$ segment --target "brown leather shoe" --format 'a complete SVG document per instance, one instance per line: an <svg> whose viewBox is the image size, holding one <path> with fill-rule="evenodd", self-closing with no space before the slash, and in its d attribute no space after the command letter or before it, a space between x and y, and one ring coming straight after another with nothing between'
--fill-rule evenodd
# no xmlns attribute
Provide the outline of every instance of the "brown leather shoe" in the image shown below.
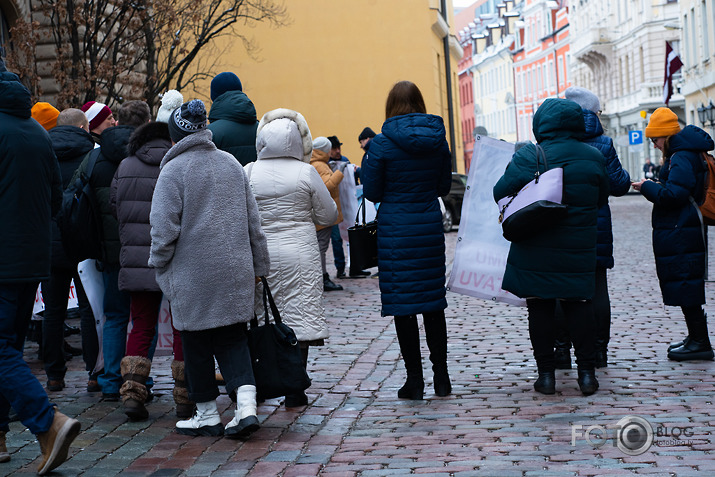
<svg viewBox="0 0 715 477"><path fill-rule="evenodd" d="M55 411L54 418L51 426L49 430L45 432L37 434L37 438L40 445L43 459L38 468L38 475L44 475L59 466L66 461L70 445L78 435L81 429L80 422L67 416L56 410Z"/></svg>
<svg viewBox="0 0 715 477"><path fill-rule="evenodd" d="M65 386L65 383L63 379L56 380L50 379L48 379L47 386L48 391L53 392L58 392L63 390Z"/></svg>
<svg viewBox="0 0 715 477"><path fill-rule="evenodd" d="M6 443L6 431L0 431L0 463L9 462L10 460L10 455L7 450Z"/></svg>

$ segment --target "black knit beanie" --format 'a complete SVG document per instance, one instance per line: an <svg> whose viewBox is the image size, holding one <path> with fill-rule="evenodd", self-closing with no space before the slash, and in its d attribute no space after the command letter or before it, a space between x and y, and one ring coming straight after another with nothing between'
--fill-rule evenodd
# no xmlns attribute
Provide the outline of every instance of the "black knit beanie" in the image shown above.
<svg viewBox="0 0 715 477"><path fill-rule="evenodd" d="M204 129L207 127L207 117L204 103L200 100L195 99L185 103L180 107L174 110L170 116L168 123L169 127L169 131L172 141L177 142L189 135Z"/></svg>
<svg viewBox="0 0 715 477"><path fill-rule="evenodd" d="M374 131L369 127L365 127L360 134L358 138L359 141L366 139L374 138L376 135Z"/></svg>

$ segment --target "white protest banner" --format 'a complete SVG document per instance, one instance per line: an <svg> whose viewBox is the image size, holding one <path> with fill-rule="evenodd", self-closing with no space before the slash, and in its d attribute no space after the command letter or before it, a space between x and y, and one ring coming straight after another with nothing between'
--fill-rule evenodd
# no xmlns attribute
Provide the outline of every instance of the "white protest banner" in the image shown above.
<svg viewBox="0 0 715 477"><path fill-rule="evenodd" d="M526 302L501 288L510 244L503 236L501 227L498 222L499 210L493 198L493 187L502 175L514 152L514 144L482 136L477 136L463 204L454 261L448 284L447 289L454 292L479 298L521 306L525 306Z"/></svg>
<svg viewBox="0 0 715 477"><path fill-rule="evenodd" d="M41 284L37 290L33 310L33 314L36 314L40 312L44 311L45 307L41 288ZM74 280L72 280L70 285L67 308L70 309L78 307L78 303L77 298L75 287Z"/></svg>
<svg viewBox="0 0 715 477"><path fill-rule="evenodd" d="M99 345L97 362L92 372L96 373L103 369L104 365L103 356L103 327L106 320L103 309L104 293L104 282L102 273L97 268L95 259L88 259L78 263L78 272L86 295L92 309L95 320L95 326L98 338Z"/></svg>

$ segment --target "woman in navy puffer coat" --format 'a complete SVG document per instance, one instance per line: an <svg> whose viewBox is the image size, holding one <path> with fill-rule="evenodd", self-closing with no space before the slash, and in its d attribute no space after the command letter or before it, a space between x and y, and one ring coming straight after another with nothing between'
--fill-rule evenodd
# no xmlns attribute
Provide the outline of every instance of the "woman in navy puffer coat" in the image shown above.
<svg viewBox="0 0 715 477"><path fill-rule="evenodd" d="M399 398L422 399L424 388L417 314L423 315L426 336L433 368L435 393L440 397L452 393L447 367L447 337L444 310L447 306L445 295L445 245L438 197L448 194L451 186L451 159L442 118L427 114L422 96L416 85L406 80L396 84L389 93L386 106L386 120L379 135L372 140L369 152L362 164L361 179L364 185L364 194L367 199L380 203L378 215L378 264L383 316L395 315L395 326L407 374L407 381L397 394Z"/></svg>
<svg viewBox="0 0 715 477"><path fill-rule="evenodd" d="M703 200L705 173L706 167L701 156L702 152L712 150L715 146L709 135L701 129L688 124L681 132L677 116L669 108L658 108L652 115L645 134L663 154L664 160L658 182L647 180L632 184L653 204L652 220L653 230L653 245L657 272L665 305L681 307L687 324L688 336L682 341L671 345L668 349L668 358L676 361L706 359L713 359L713 351L709 340L706 318L702 306L705 302L704 283L706 267L706 229L702 224L700 212L696 204Z"/></svg>

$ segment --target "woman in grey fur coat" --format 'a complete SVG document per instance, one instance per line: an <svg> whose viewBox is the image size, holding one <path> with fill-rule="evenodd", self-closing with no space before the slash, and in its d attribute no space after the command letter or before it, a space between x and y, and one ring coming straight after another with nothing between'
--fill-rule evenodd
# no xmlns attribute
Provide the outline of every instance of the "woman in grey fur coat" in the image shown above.
<svg viewBox="0 0 715 477"><path fill-rule="evenodd" d="M254 279L268 274L270 267L266 237L262 230L257 205L244 170L232 155L217 149L211 140L212 134L206 127L206 112L202 101L193 100L176 109L170 116L169 131L174 145L162 160L160 173L154 193L150 217L152 242L149 264L156 268L157 282L171 303L174 326L181 334L184 348L185 368L190 399L196 402L197 410L192 419L177 422L177 432L187 435L224 435L242 439L257 429L255 380L252 372L245 325L253 317ZM219 392L215 382L214 357L218 362L228 391L237 391L237 409L234 417L223 429L216 404Z"/></svg>

